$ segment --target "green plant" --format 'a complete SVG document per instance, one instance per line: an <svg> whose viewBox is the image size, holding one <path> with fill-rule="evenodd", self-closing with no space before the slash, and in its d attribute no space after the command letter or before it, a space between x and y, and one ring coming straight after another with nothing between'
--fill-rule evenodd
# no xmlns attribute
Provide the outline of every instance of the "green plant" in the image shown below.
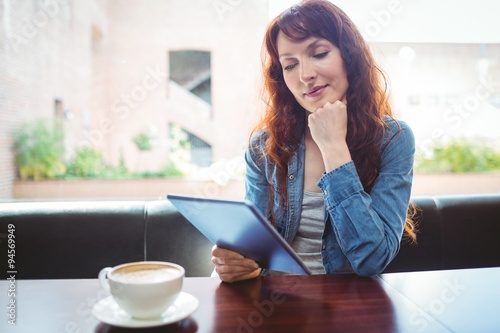
<svg viewBox="0 0 500 333"><path fill-rule="evenodd" d="M97 178L104 179L125 179L133 177L126 167L121 166L115 167L111 166L107 166L99 175Z"/></svg>
<svg viewBox="0 0 500 333"><path fill-rule="evenodd" d="M24 180L29 179L37 180L55 178L64 174L65 168L63 157L64 153L64 143L63 145L64 135L62 127L58 122L50 123L46 120L41 119L22 126L19 131L14 134L14 141L13 148L17 170L20 178Z"/></svg>
<svg viewBox="0 0 500 333"><path fill-rule="evenodd" d="M160 170L158 171L148 171L137 173L134 174L135 177L140 178L157 178L166 177L181 177L185 175L183 171L174 164L176 163L170 162Z"/></svg>
<svg viewBox="0 0 500 333"><path fill-rule="evenodd" d="M456 173L496 171L500 170L500 152L486 145L463 139L456 139L446 143L440 142L435 143L430 154L426 155L419 153L416 158L415 169L418 172L449 172Z"/></svg>
<svg viewBox="0 0 500 333"><path fill-rule="evenodd" d="M133 138L133 141L137 148L141 151L150 151L153 147L152 140L152 136L147 133L143 132L142 132L138 134Z"/></svg>
<svg viewBox="0 0 500 333"><path fill-rule="evenodd" d="M175 163L171 162L172 163L167 163L167 165L159 172L161 172L163 177L181 177L185 175L184 173Z"/></svg>
<svg viewBox="0 0 500 333"><path fill-rule="evenodd" d="M132 175L127 168L125 164L125 160L123 156L123 152L120 150L120 163L116 166L112 166L105 163L100 154L99 155L100 162L101 167L99 167L99 172L95 174L95 178L104 179L124 179L132 177Z"/></svg>
<svg viewBox="0 0 500 333"><path fill-rule="evenodd" d="M69 165L67 169L66 176L80 177L87 178L93 178L97 177L104 171L106 167L100 152L94 149L86 147L76 149L73 159Z"/></svg>

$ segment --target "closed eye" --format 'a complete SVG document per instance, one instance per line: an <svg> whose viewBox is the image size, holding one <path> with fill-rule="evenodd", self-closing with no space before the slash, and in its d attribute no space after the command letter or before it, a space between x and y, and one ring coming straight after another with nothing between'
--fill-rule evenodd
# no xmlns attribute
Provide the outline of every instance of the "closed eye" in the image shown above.
<svg viewBox="0 0 500 333"><path fill-rule="evenodd" d="M327 54L328 56L329 51L324 52L320 53L314 55L313 57L317 59L319 59L324 58Z"/></svg>
<svg viewBox="0 0 500 333"><path fill-rule="evenodd" d="M290 64L292 65L285 66L284 69L286 71L290 71L298 64Z"/></svg>

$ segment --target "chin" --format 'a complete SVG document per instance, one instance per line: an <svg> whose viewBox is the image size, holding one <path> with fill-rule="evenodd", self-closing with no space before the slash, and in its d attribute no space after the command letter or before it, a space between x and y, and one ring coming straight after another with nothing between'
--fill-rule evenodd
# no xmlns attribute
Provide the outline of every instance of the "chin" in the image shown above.
<svg viewBox="0 0 500 333"><path fill-rule="evenodd" d="M310 103L307 107L304 107L307 111L312 113L316 111L318 109L323 107L326 102L322 103L319 103L311 105Z"/></svg>
<svg viewBox="0 0 500 333"><path fill-rule="evenodd" d="M308 105L301 105L301 106L306 112L311 113L313 113L319 108Z"/></svg>

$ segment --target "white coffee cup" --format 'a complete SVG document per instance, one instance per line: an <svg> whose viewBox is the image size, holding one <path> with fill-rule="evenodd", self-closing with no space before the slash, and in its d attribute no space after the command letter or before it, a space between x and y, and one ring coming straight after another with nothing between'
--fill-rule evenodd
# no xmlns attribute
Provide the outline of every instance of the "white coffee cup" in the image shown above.
<svg viewBox="0 0 500 333"><path fill-rule="evenodd" d="M119 307L128 313L133 317L139 319L148 319L159 318L177 298L181 291L185 272L183 267L173 263L153 261L137 262L129 263L113 267L107 267L101 270L98 277L102 288L110 293Z"/></svg>

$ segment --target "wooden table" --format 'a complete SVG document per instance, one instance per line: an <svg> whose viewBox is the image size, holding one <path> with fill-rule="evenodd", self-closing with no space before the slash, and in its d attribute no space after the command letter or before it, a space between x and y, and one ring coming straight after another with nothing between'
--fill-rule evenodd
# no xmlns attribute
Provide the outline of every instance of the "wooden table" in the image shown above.
<svg viewBox="0 0 500 333"><path fill-rule="evenodd" d="M230 332L246 333L257 332L385 332L500 332L500 268L477 269L386 274L371 278L361 278L351 275L285 276L265 277L250 281L231 284L222 283L216 278L186 278L183 290L193 295L199 300L199 307L193 315L178 323L155 328L135 330L114 327L100 322L92 316L92 308L98 301L108 296L100 287L97 280L19 280L13 285L7 281L0 281L0 297L3 314L0 318L0 332L49 332L53 333L72 332L215 332L219 333ZM9 325L7 316L10 299L15 299L16 326ZM8 293L15 286L15 298Z"/></svg>

